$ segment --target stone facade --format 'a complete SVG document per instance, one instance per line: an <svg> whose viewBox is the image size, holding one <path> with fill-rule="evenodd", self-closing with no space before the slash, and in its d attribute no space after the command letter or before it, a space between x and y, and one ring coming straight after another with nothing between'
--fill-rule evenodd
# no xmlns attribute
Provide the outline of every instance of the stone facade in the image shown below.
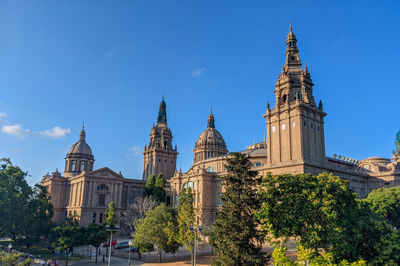
<svg viewBox="0 0 400 266"><path fill-rule="evenodd" d="M80 224L85 226L93 222L102 224L105 218L104 215L106 208L111 201L116 202L116 211L118 216L136 197L143 195L144 183L142 180L129 179L123 177L121 173L117 173L106 167L93 171L94 159L91 148L85 141L86 134L84 129L82 129L79 141L72 146L65 159L65 169L63 177L57 170L51 174L44 176L41 183L47 190L54 208L54 215L53 220L56 222L61 222L68 216L74 216L79 220Z"/></svg>
<svg viewBox="0 0 400 266"><path fill-rule="evenodd" d="M258 171L259 175L264 176L268 173L277 174L301 174L305 173L318 174L322 172L329 172L349 181L351 189L363 197L376 188L400 185L400 131L396 136L396 150L393 154L392 160L378 157L372 157L360 161L336 155L328 158L325 153L324 124L324 117L328 114L324 113L322 101L317 106L313 94L313 82L306 66L302 69L296 37L291 28L286 40L286 60L275 86L275 105L272 110L268 102L266 112L263 116L266 120L267 140L248 146L246 150L240 151L248 156L253 165L253 169ZM227 174L224 165L228 156L225 144L220 134L207 134L207 142L203 141L205 132L209 130L209 126L201 135L195 145L193 166L186 173L176 172L169 180L169 188L173 206L177 206L177 199L182 188L190 186L194 192L195 206L199 210L198 223L208 226L215 220L218 209L221 205L220 196L223 191L221 177ZM223 152L218 152L212 156L203 156L205 150L215 150L217 146L223 146ZM214 116L211 121L214 127ZM199 145L203 145L201 151Z"/></svg>

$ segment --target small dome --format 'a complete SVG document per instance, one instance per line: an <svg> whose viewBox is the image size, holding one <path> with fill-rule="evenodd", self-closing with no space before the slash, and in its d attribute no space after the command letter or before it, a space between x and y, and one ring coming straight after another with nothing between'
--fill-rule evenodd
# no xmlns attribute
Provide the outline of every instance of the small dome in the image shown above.
<svg viewBox="0 0 400 266"><path fill-rule="evenodd" d="M216 147L224 149L226 149L226 145L224 140L222 136L219 131L214 128L210 127L207 128L207 129L203 131L196 142L195 147L196 148L201 148Z"/></svg>
<svg viewBox="0 0 400 266"><path fill-rule="evenodd" d="M89 145L86 143L85 138L86 136L84 128L83 127L80 134L80 138L78 142L72 145L68 153L68 155L73 154L81 154L93 156L92 151Z"/></svg>

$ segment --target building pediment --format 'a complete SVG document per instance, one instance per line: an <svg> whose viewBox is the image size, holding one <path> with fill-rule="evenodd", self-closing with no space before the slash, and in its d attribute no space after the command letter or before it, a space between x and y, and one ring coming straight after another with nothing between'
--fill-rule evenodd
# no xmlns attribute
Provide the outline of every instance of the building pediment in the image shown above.
<svg viewBox="0 0 400 266"><path fill-rule="evenodd" d="M89 177L93 177L110 178L122 178L124 177L120 174L115 172L107 167L104 167L90 172L85 175L85 176Z"/></svg>

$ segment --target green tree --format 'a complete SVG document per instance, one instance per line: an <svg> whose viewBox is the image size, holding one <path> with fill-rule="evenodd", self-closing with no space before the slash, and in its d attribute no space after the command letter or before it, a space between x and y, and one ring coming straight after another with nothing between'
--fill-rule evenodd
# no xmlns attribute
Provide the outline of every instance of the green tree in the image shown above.
<svg viewBox="0 0 400 266"><path fill-rule="evenodd" d="M259 196L263 203L261 207L256 213L262 227L269 236L267 240L274 244L285 242L290 238L296 238L303 248L313 250L314 258L319 258L324 254L329 254L335 264L345 260L355 263L361 258L371 265L389 265L398 263L399 235L380 217L370 211L348 187L348 182L329 174L324 173L317 176L308 174L298 175L288 175L266 176L259 188ZM320 252L321 248L324 252Z"/></svg>
<svg viewBox="0 0 400 266"><path fill-rule="evenodd" d="M191 188L186 189L184 188L181 192L178 199L178 205L177 209L178 211L177 215L178 229L178 239L179 243L183 244L188 251L193 255L194 241L194 232L189 227L194 225L195 217L195 209L193 205L194 200L193 195Z"/></svg>
<svg viewBox="0 0 400 266"><path fill-rule="evenodd" d="M68 265L68 261L69 253L73 253L73 248L79 246L86 244L86 229L78 224L73 224L71 225L62 225L58 226L53 229L53 235L52 239L54 239L53 243L51 244L51 248L58 251L66 253L66 265Z"/></svg>
<svg viewBox="0 0 400 266"><path fill-rule="evenodd" d="M371 209L376 213L382 216L398 230L400 230L400 187L394 187L390 188L382 188L372 191L367 197L364 201L368 202Z"/></svg>
<svg viewBox="0 0 400 266"><path fill-rule="evenodd" d="M352 220L357 224L358 230L358 239L356 249L359 256L365 260L370 265L400 265L400 235L398 231L394 230L393 225L389 224L383 217L371 211L368 205L364 202L360 201L357 210L356 218Z"/></svg>
<svg viewBox="0 0 400 266"><path fill-rule="evenodd" d="M216 253L216 257L213 261L213 265L265 265L268 261L269 257L261 250L262 246L263 236L257 226L256 219L253 213L259 208L260 204L256 191L256 187L260 182L262 178L257 177L257 172L250 170L252 164L242 153L231 153L226 165L227 175L222 177L225 190L221 197L223 204L214 223L210 238L210 243L214 246Z"/></svg>
<svg viewBox="0 0 400 266"><path fill-rule="evenodd" d="M143 196L146 197L150 196L153 197L154 193L155 181L156 183L156 177L153 175L151 175L146 182L144 191Z"/></svg>
<svg viewBox="0 0 400 266"><path fill-rule="evenodd" d="M308 248L315 249L322 248L326 251L337 248L339 253L342 253L343 259L354 258L356 254L355 246L357 235L354 222L351 218L355 218L354 212L357 208L356 195L348 189L348 184L339 178L328 174L321 174L317 176L309 174L304 174L300 175L268 175L264 178L261 186L259 186L259 195L263 203L261 207L256 213L263 228L270 238L266 238L270 242L278 239L286 242L289 238L293 237L299 240L300 244Z"/></svg>
<svg viewBox="0 0 400 266"><path fill-rule="evenodd" d="M27 210L27 205L32 194L33 193L31 188L25 180L27 173L22 171L18 166L14 166L9 159L4 158L0 160L1 165L0 166L0 232L4 235L16 240L17 235L23 235L24 230L28 224L27 220L31 214L26 212Z"/></svg>
<svg viewBox="0 0 400 266"><path fill-rule="evenodd" d="M22 254L20 253L13 253L15 252L9 253L3 251L1 252L0 253L0 265L5 266L27 266L31 264L33 260L29 259L24 260L26 261L19 262L21 259Z"/></svg>
<svg viewBox="0 0 400 266"><path fill-rule="evenodd" d="M86 237L85 235L86 240L86 244L94 246L96 250L95 263L97 263L97 260L98 250L101 244L107 241L108 235L108 233L104 225L100 225L95 223L91 223L86 229Z"/></svg>
<svg viewBox="0 0 400 266"><path fill-rule="evenodd" d="M1 159L0 174L0 234L10 237L14 240L19 236L18 241L24 244L28 247L33 243L37 243L42 238L48 235L52 227L51 219L53 215L53 208L45 188L39 185L35 185L33 189L28 185L25 178L27 173L22 171L18 166L14 166L9 159Z"/></svg>
<svg viewBox="0 0 400 266"><path fill-rule="evenodd" d="M168 234L168 231L173 227L177 226L177 223L175 215L174 210L162 203L155 208L151 210L147 211L145 217L136 221L135 226L136 231L133 235L134 239L134 245L142 251L147 252L154 250L154 245L156 246L159 257L159 261L161 261L161 257L162 251L175 253L179 246L175 239L170 237L171 234Z"/></svg>
<svg viewBox="0 0 400 266"><path fill-rule="evenodd" d="M48 236L53 226L53 224L51 220L53 216L53 207L48 196L47 189L38 184L36 184L33 190L31 197L28 202L24 212L25 213L29 214L24 220L25 223L22 229L22 233L25 237L22 242L28 247L33 244L38 242L43 236Z"/></svg>
<svg viewBox="0 0 400 266"><path fill-rule="evenodd" d="M153 197L159 202L166 202L166 194L165 189L166 181L164 176L163 173L159 173L156 179L154 186L153 193Z"/></svg>
<svg viewBox="0 0 400 266"><path fill-rule="evenodd" d="M118 220L116 214L115 207L115 203L113 200L112 203L111 201L106 209L105 214L105 224L107 224L111 226L109 227L114 227L118 222Z"/></svg>

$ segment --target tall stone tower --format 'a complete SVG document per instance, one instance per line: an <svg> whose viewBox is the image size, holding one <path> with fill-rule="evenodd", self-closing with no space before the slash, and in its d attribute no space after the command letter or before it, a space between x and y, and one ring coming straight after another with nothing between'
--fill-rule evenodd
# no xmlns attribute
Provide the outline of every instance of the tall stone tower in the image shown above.
<svg viewBox="0 0 400 266"><path fill-rule="evenodd" d="M322 102L320 101L317 108L313 95L313 85L311 77L306 65L302 70L297 44L297 40L290 25L290 31L286 40L286 61L276 83L274 92L276 97L275 107L271 110L268 102L267 109L264 115L266 119L268 140L267 138L267 159L269 164L276 165L284 164L286 162L297 162L301 163L308 162L314 162L323 163L325 159L324 118L327 114L323 112Z"/></svg>
<svg viewBox="0 0 400 266"><path fill-rule="evenodd" d="M168 127L167 123L166 108L166 104L163 97L161 102L159 108L158 116L156 125L152 127L150 135L150 142L148 146L145 146L143 154L144 156L143 180L147 181L148 178L152 175L158 175L161 171L167 179L173 176L176 170L176 162L178 153L177 151L177 147L173 148L172 143L172 135L171 131Z"/></svg>

